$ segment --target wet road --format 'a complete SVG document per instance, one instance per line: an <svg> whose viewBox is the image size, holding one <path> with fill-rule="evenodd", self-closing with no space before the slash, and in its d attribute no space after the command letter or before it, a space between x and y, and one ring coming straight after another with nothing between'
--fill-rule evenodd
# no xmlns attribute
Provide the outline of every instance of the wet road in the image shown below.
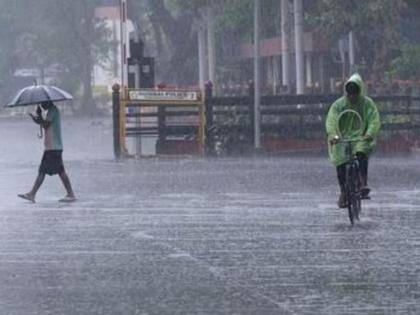
<svg viewBox="0 0 420 315"><path fill-rule="evenodd" d="M18 193L27 191L34 181L43 146L36 138L36 128L27 120L0 120L0 201L0 314L298 314L420 314L420 192L418 184L420 176L420 158L413 157L385 158L377 156L371 160L370 183L373 189L372 200L365 203L360 223L351 229L345 211L336 209L336 182L334 170L324 158L287 157L208 160L153 160L113 162L110 121L77 122L66 117L63 122L64 154L65 164L79 199L75 204L60 204L56 201L65 194L57 177L47 178L34 205L14 197Z"/></svg>

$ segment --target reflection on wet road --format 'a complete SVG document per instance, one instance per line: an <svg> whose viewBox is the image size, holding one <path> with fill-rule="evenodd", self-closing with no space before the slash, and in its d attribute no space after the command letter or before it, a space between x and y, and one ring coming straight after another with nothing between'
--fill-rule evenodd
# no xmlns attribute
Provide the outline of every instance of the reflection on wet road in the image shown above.
<svg viewBox="0 0 420 315"><path fill-rule="evenodd" d="M116 162L112 159L112 142L109 122L64 121L65 163L79 198L75 204L60 204L56 202L64 193L58 178L47 178L34 205L15 198L16 193L27 191L34 180L42 148L36 137L36 129L27 120L5 120L1 122L0 161L0 276L0 314L379 314L420 314L420 192L417 185L420 174L420 163L414 157L386 158L377 156L371 161L370 184L373 189L372 200L365 202L360 223L351 229L346 212L335 207L337 189L334 170L324 157L289 157L206 160L152 160Z"/></svg>

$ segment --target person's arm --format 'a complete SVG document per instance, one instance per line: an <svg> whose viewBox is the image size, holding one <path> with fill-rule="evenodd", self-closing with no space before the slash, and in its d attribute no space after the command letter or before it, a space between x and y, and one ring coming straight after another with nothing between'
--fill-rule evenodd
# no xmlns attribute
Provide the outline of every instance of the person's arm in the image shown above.
<svg viewBox="0 0 420 315"><path fill-rule="evenodd" d="M328 138L328 141L330 141L330 143L335 143L338 138L337 123L338 114L337 113L337 107L335 102L330 108L327 115L326 120L326 130Z"/></svg>
<svg viewBox="0 0 420 315"><path fill-rule="evenodd" d="M371 105L368 110L367 125L367 132L366 130L365 136L368 140L372 140L376 137L379 132L381 125L379 113L376 104L372 102L370 105Z"/></svg>
<svg viewBox="0 0 420 315"><path fill-rule="evenodd" d="M39 125L46 130L47 129L50 127L51 123L51 121L43 118L42 115L38 115L36 116L31 113L29 113L29 116L32 118L33 122Z"/></svg>

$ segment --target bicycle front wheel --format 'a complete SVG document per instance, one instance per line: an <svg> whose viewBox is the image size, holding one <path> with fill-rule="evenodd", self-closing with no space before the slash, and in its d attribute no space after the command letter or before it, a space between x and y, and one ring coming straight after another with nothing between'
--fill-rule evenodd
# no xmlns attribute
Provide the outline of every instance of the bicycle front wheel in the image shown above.
<svg viewBox="0 0 420 315"><path fill-rule="evenodd" d="M360 200L358 200L357 195L357 179L354 165L350 164L347 168L346 173L346 194L348 213L349 218L351 225L354 225L354 218L358 219L358 213L360 206Z"/></svg>

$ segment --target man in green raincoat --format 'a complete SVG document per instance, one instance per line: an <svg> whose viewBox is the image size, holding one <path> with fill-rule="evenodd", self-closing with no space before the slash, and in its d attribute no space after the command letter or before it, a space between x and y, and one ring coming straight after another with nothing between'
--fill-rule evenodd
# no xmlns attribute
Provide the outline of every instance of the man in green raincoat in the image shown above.
<svg viewBox="0 0 420 315"><path fill-rule="evenodd" d="M348 139L361 136L362 140L355 142L352 146L353 154L356 154L359 162L361 176L360 180L363 197L368 197L370 190L367 185L368 165L368 157L372 152L376 144L376 137L380 129L380 117L376 105L370 98L365 95L364 85L360 74L353 74L345 84L344 95L333 103L329 110L326 120L326 130L328 137L328 143L329 155L331 162L337 167L337 175L340 188L340 195L338 201L338 206L344 209L347 205L344 191L346 176L346 169L345 164L349 161L345 149L346 144L339 141L340 137ZM349 109L356 111L360 116L362 120L362 125L360 125L360 119L354 114L344 114L340 119L340 126L338 126L338 118L341 112ZM359 132L361 128L361 135Z"/></svg>

